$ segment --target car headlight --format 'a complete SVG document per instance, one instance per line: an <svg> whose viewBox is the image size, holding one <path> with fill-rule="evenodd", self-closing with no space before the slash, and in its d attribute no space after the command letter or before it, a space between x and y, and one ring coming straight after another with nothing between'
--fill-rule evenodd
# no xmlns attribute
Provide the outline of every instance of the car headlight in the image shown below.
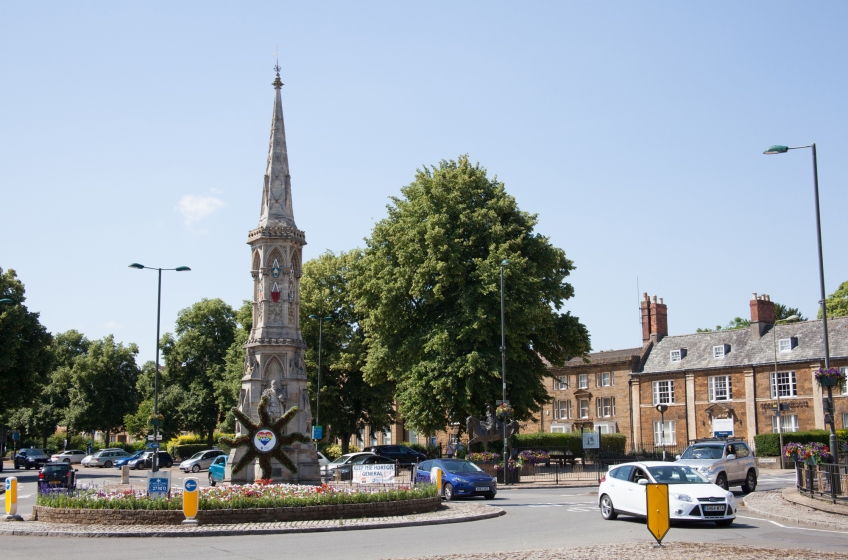
<svg viewBox="0 0 848 560"><path fill-rule="evenodd" d="M459 477L458 477L455 479L457 483L462 484L468 484L470 483L467 479Z"/></svg>
<svg viewBox="0 0 848 560"><path fill-rule="evenodd" d="M669 493L670 497L679 501L686 502L691 502L693 501L691 497L689 495L677 493Z"/></svg>
<svg viewBox="0 0 848 560"><path fill-rule="evenodd" d="M703 474L707 474L710 473L711 469L711 467L709 466L702 466L698 468L698 471Z"/></svg>
<svg viewBox="0 0 848 560"><path fill-rule="evenodd" d="M726 494L726 497L728 501L734 500L735 499L735 495L731 492L728 491Z"/></svg>

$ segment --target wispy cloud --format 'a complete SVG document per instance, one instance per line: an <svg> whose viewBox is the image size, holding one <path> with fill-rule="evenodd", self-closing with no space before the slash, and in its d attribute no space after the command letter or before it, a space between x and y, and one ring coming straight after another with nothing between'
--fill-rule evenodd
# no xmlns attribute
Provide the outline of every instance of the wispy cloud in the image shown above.
<svg viewBox="0 0 848 560"><path fill-rule="evenodd" d="M183 215L186 225L192 225L209 216L225 206L224 202L217 197L190 194L182 197L178 203L176 209Z"/></svg>
<svg viewBox="0 0 848 560"><path fill-rule="evenodd" d="M113 320L109 320L105 325L107 328L112 329L119 329L123 327L120 324Z"/></svg>

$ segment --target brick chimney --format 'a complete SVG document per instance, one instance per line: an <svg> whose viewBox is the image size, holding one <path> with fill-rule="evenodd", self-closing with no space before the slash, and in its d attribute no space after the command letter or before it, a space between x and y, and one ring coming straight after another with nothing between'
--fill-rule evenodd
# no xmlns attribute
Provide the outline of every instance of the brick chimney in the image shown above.
<svg viewBox="0 0 848 560"><path fill-rule="evenodd" d="M751 320L751 331L753 340L758 340L767 332L772 328L775 322L775 304L770 300L770 296L766 294L760 295L754 293L750 302Z"/></svg>
<svg viewBox="0 0 848 560"><path fill-rule="evenodd" d="M643 345L651 341L655 343L658 342L668 335L667 314L667 307L663 302L662 298L658 299L656 295L651 299L647 293L643 293L643 301L641 302L642 328Z"/></svg>

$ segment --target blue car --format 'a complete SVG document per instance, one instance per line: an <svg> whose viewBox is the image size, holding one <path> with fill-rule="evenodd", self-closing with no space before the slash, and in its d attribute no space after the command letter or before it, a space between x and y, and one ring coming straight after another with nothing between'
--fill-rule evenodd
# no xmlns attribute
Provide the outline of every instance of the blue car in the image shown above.
<svg viewBox="0 0 848 560"><path fill-rule="evenodd" d="M418 464L416 472L416 482L430 482L431 468L438 467L442 472L442 488L445 499L449 501L457 497L476 496L482 496L487 499L493 499L497 492L497 483L495 479L471 462L460 459L437 459L428 460Z"/></svg>
<svg viewBox="0 0 848 560"><path fill-rule="evenodd" d="M226 455L220 455L214 459L208 470L208 480L210 486L215 486L219 482L223 482L225 478L226 467L228 456Z"/></svg>
<svg viewBox="0 0 848 560"><path fill-rule="evenodd" d="M131 460L135 459L139 457L149 450L139 450L125 457L122 457L114 461L113 466L120 469L121 467L125 465Z"/></svg>

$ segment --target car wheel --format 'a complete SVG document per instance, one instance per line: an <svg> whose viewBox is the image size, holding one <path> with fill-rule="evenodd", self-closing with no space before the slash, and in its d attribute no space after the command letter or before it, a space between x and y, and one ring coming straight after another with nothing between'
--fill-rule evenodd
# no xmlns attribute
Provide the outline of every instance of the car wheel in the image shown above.
<svg viewBox="0 0 848 560"><path fill-rule="evenodd" d="M103 467L107 468L111 468L112 466L112 462L110 461L106 461L103 466Z"/></svg>
<svg viewBox="0 0 848 560"><path fill-rule="evenodd" d="M69 465L71 464L71 460L69 458L65 458L64 461L65 463Z"/></svg>
<svg viewBox="0 0 848 560"><path fill-rule="evenodd" d="M25 470L30 470L31 468L28 464L25 466Z"/></svg>
<svg viewBox="0 0 848 560"><path fill-rule="evenodd" d="M170 460L169 462L168 462L164 465L166 469L167 468L171 468L173 464Z"/></svg>
<svg viewBox="0 0 848 560"><path fill-rule="evenodd" d="M608 495L604 494L601 499L600 506L602 517L606 520L615 520L618 515L616 512L611 499Z"/></svg>
<svg viewBox="0 0 848 560"><path fill-rule="evenodd" d="M443 493L446 501L452 501L454 498L454 486L450 483L446 483L444 486Z"/></svg>
<svg viewBox="0 0 848 560"><path fill-rule="evenodd" d="M491 500L495 498L495 493L486 493L488 494L484 494L484 498L488 500Z"/></svg>
<svg viewBox="0 0 848 560"><path fill-rule="evenodd" d="M209 485L213 487L217 484L216 483L212 475L212 473L209 473L208 477Z"/></svg>
<svg viewBox="0 0 848 560"><path fill-rule="evenodd" d="M745 481L742 485L743 492L748 493L754 492L756 488L757 484L757 479L755 471L752 469L748 471Z"/></svg>
<svg viewBox="0 0 848 560"><path fill-rule="evenodd" d="M193 473L198 473L200 470L200 468L198 464L196 464L192 466L191 471Z"/></svg>
<svg viewBox="0 0 848 560"><path fill-rule="evenodd" d="M726 474L722 473L720 474L719 474L716 481L716 485L717 485L726 491L729 490L729 486L727 481Z"/></svg>
<svg viewBox="0 0 848 560"><path fill-rule="evenodd" d="M716 525L720 526L721 527L727 527L731 526L734 521L734 519L724 519L726 520L721 520L715 521Z"/></svg>

